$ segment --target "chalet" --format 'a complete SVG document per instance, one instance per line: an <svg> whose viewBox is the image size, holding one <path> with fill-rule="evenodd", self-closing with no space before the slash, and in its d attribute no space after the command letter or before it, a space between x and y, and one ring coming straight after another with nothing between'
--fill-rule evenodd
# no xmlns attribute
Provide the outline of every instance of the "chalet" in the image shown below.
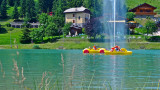
<svg viewBox="0 0 160 90"><path fill-rule="evenodd" d="M147 17L154 18L154 14L155 15L157 14L153 11L157 8L146 3L145 3L143 4L142 4L128 11L130 12L134 12L136 14L136 18L146 18Z"/></svg>
<svg viewBox="0 0 160 90"><path fill-rule="evenodd" d="M90 21L90 14L91 14L90 10L89 10L86 8L82 6L83 7L71 8L70 8L64 11L65 15L65 23L67 23L72 22L73 24L71 26L71 32L70 30L71 35L75 35L75 33L79 33L78 34L82 33L82 29L86 24L86 23Z"/></svg>

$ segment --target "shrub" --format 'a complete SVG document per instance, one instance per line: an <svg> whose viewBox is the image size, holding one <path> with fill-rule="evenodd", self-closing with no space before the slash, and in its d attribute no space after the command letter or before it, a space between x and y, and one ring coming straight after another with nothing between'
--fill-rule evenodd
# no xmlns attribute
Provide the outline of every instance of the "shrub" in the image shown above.
<svg viewBox="0 0 160 90"><path fill-rule="evenodd" d="M153 36L149 38L148 41L153 42L159 42L160 40L160 36Z"/></svg>
<svg viewBox="0 0 160 90"><path fill-rule="evenodd" d="M7 22L5 25L5 26L10 27L11 27L11 24Z"/></svg>
<svg viewBox="0 0 160 90"><path fill-rule="evenodd" d="M34 49L42 49L38 46L40 45L35 45L31 48Z"/></svg>
<svg viewBox="0 0 160 90"><path fill-rule="evenodd" d="M7 30L4 28L0 28L0 33L7 33Z"/></svg>
<svg viewBox="0 0 160 90"><path fill-rule="evenodd" d="M143 34L147 33L147 30L144 28L135 28L136 33L139 33Z"/></svg>
<svg viewBox="0 0 160 90"><path fill-rule="evenodd" d="M12 27L5 27L5 28L7 31L11 31L15 29Z"/></svg>
<svg viewBox="0 0 160 90"><path fill-rule="evenodd" d="M84 35L85 31L85 28L82 28L82 32Z"/></svg>

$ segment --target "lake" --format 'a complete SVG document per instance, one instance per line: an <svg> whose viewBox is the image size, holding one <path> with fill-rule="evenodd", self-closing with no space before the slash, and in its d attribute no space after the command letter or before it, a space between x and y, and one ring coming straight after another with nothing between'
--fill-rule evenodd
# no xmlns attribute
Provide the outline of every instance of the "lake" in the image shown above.
<svg viewBox="0 0 160 90"><path fill-rule="evenodd" d="M83 54L81 50L0 50L0 90L107 90L141 90L139 89L146 90L156 90L159 88L160 72L160 50L132 50L134 54L125 56L121 55L113 56L115 55L92 54Z"/></svg>

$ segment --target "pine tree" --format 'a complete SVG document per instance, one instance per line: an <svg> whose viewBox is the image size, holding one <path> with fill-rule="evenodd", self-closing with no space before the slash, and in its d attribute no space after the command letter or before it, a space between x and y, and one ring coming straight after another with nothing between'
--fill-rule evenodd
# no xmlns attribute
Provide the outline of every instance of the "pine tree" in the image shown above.
<svg viewBox="0 0 160 90"><path fill-rule="evenodd" d="M17 7L18 7L17 2L16 2L14 6L14 9L12 15L13 20L14 19L18 19L19 17L19 13Z"/></svg>
<svg viewBox="0 0 160 90"><path fill-rule="evenodd" d="M47 12L47 8L48 4L47 6L47 0L39 0L39 7L42 13L43 12Z"/></svg>
<svg viewBox="0 0 160 90"><path fill-rule="evenodd" d="M58 5L57 6L58 2L57 0L53 0L52 12L55 14L56 10Z"/></svg>
<svg viewBox="0 0 160 90"><path fill-rule="evenodd" d="M0 0L0 4L1 6L1 2L4 0Z"/></svg>
<svg viewBox="0 0 160 90"><path fill-rule="evenodd" d="M21 2L20 7L21 5L20 15L21 17L25 17L26 9L26 0L21 0Z"/></svg>
<svg viewBox="0 0 160 90"><path fill-rule="evenodd" d="M14 2L16 1L13 0L7 0L7 4L10 6L14 6Z"/></svg>
<svg viewBox="0 0 160 90"><path fill-rule="evenodd" d="M20 42L24 44L32 42L31 41L30 32L32 32L28 29L26 28L22 31L23 33L23 34L20 39Z"/></svg>
<svg viewBox="0 0 160 90"><path fill-rule="evenodd" d="M1 11L1 18L3 19L7 18L7 5L6 0L3 0L1 6L0 13Z"/></svg>
<svg viewBox="0 0 160 90"><path fill-rule="evenodd" d="M31 20L35 17L36 17L35 4L34 0L27 0L26 3L26 15L27 13L26 17Z"/></svg>
<svg viewBox="0 0 160 90"><path fill-rule="evenodd" d="M62 11L63 4L62 0L59 0L58 3L57 8L55 12L55 15L58 16L63 17L63 9Z"/></svg>
<svg viewBox="0 0 160 90"><path fill-rule="evenodd" d="M53 2L55 0L46 0L48 4L47 4L48 6L47 9L48 7L50 12L52 10Z"/></svg>

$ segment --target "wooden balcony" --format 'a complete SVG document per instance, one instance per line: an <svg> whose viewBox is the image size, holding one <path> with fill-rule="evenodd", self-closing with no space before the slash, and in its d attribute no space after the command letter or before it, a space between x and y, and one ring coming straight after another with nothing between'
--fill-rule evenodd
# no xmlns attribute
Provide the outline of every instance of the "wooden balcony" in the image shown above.
<svg viewBox="0 0 160 90"><path fill-rule="evenodd" d="M150 12L135 12L136 15L156 15L158 13Z"/></svg>

